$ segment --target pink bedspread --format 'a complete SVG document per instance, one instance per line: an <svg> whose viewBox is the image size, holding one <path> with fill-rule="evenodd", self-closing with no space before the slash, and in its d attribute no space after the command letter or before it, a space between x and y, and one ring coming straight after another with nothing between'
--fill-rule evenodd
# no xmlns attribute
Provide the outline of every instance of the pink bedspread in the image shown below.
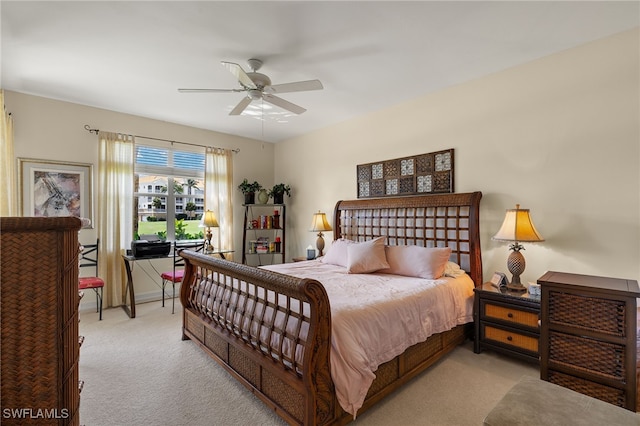
<svg viewBox="0 0 640 426"><path fill-rule="evenodd" d="M362 405L368 390L375 377L378 366L392 359L409 347L426 339L433 334L449 330L458 325L473 321L473 282L467 274L454 278L443 278L437 281L386 274L346 274L346 268L323 263L318 260L266 266L270 270L302 278L313 278L322 283L328 294L332 316L332 350L330 356L331 372L338 400L343 409L354 416Z"/></svg>

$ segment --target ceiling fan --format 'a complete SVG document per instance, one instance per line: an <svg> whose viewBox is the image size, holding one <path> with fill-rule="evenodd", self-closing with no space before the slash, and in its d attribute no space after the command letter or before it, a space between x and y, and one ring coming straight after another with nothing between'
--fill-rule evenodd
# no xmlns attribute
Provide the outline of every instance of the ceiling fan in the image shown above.
<svg viewBox="0 0 640 426"><path fill-rule="evenodd" d="M249 59L247 63L251 71L246 73L240 65L231 62L221 61L221 64L231 72L239 81L241 88L225 89L195 89L179 88L178 91L182 93L208 93L247 92L246 96L232 110L229 115L240 115L249 105L253 100L261 100L277 106L296 114L300 114L305 113L306 109L274 95L284 93L317 90L323 89L322 83L318 80L311 80L272 85L269 77L261 73L256 72L261 68L263 62L258 59Z"/></svg>

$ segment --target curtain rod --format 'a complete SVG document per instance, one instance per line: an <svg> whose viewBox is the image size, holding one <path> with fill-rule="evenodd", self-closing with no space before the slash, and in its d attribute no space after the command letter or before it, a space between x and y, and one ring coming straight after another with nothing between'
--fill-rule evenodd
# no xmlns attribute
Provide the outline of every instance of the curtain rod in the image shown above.
<svg viewBox="0 0 640 426"><path fill-rule="evenodd" d="M159 138L137 135L131 135L137 138L168 142L180 144L199 147L206 148L221 149L225 148L215 147L192 143L173 140ZM89 125L85 125L84 128L86 130L90 133L98 134L99 129L92 129ZM238 148L230 150L235 153L239 153L241 149ZM117 134L125 135L121 133Z"/></svg>

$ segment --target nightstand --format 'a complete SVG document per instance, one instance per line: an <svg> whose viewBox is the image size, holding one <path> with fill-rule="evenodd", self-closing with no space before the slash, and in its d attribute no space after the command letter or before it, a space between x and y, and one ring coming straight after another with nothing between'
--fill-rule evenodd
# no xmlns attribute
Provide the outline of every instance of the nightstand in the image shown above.
<svg viewBox="0 0 640 426"><path fill-rule="evenodd" d="M489 349L539 364L539 347L540 329L539 325L540 305L540 296L532 296L527 292L523 293L497 289L490 284L485 282L482 286L474 289L475 294L474 307L475 333L474 352L479 353L484 349Z"/></svg>
<svg viewBox="0 0 640 426"><path fill-rule="evenodd" d="M305 256L301 256L299 257L294 257L292 258L293 262L298 262L310 260L314 260L312 259L307 259L307 257Z"/></svg>

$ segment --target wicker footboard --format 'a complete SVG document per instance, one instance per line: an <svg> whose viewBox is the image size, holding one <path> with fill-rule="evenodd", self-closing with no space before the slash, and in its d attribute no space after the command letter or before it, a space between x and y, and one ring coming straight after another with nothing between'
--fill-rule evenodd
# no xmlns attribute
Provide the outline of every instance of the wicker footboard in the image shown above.
<svg viewBox="0 0 640 426"><path fill-rule="evenodd" d="M184 284L181 289L181 300L184 306L183 338L195 341L215 360L290 424L316 425L347 424L353 419L337 402L331 377L329 359L331 336L329 301L322 285L315 280L301 279L218 259L185 250L182 254L186 261ZM466 327L460 326L447 332L436 334L423 343L416 344L394 359L380 366L360 413L424 370L465 339Z"/></svg>

